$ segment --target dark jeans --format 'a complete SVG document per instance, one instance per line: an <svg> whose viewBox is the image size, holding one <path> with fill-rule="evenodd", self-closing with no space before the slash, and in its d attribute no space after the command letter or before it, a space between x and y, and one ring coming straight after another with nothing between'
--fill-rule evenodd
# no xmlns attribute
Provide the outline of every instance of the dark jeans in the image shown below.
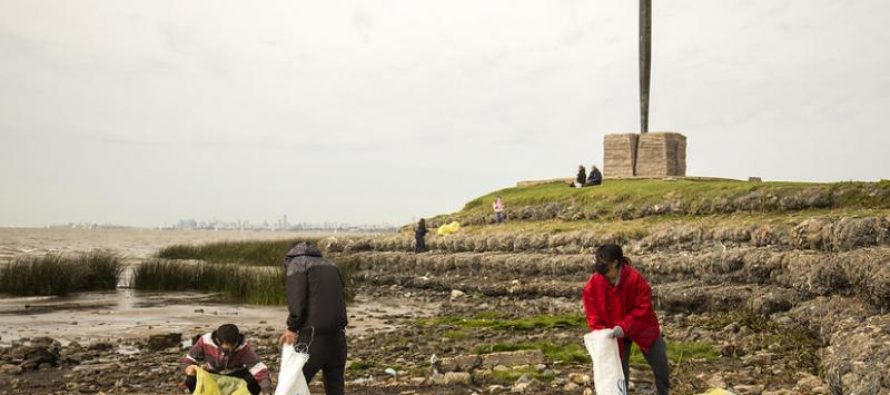
<svg viewBox="0 0 890 395"><path fill-rule="evenodd" d="M425 242L425 238L422 236L416 236L415 239L416 239L415 252L417 253L424 252L426 251Z"/></svg>
<svg viewBox="0 0 890 395"><path fill-rule="evenodd" d="M246 381L248 389L252 395L259 395L261 391L261 388L253 376L246 370L239 370L226 375L227 376L240 378ZM190 392L194 393L197 382L196 376L187 376L185 382Z"/></svg>
<svg viewBox="0 0 890 395"><path fill-rule="evenodd" d="M652 370L655 378L656 392L657 395L668 395L670 387L670 369L667 354L666 344L660 335L652 345L648 354L643 353L645 358ZM624 344L625 355L622 359L622 365L625 377L626 387L629 385L629 357L633 343L629 340L625 339Z"/></svg>
<svg viewBox="0 0 890 395"><path fill-rule="evenodd" d="M327 334L316 333L309 348L310 358L302 370L307 383L311 381L320 369L323 373L325 395L344 395L344 374L347 355L347 344L345 334L342 330L335 333ZM312 336L310 331L300 331L300 341L306 341Z"/></svg>
<svg viewBox="0 0 890 395"><path fill-rule="evenodd" d="M505 220L505 213L503 212L495 212L495 222L498 223L503 223Z"/></svg>

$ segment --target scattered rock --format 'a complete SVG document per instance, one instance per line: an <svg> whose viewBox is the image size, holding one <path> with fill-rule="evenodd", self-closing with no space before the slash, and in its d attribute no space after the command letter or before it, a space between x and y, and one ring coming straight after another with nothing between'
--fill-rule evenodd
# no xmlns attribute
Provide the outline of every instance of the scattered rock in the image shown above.
<svg viewBox="0 0 890 395"><path fill-rule="evenodd" d="M764 385L737 385L733 387L735 393L739 395L761 395L764 389Z"/></svg>
<svg viewBox="0 0 890 395"><path fill-rule="evenodd" d="M580 386L587 386L591 384L591 378L588 374L575 373L571 373L568 375L568 379L570 382Z"/></svg>
<svg viewBox="0 0 890 395"><path fill-rule="evenodd" d="M711 376L706 382L707 385L712 388L726 388L726 383L722 375L718 373Z"/></svg>
<svg viewBox="0 0 890 395"><path fill-rule="evenodd" d="M482 365L482 359L477 355L467 355L463 356L459 356L451 358L444 358L439 362L441 370L444 372L465 371L470 371Z"/></svg>
<svg viewBox="0 0 890 395"><path fill-rule="evenodd" d="M482 358L482 366L491 368L498 365L513 366L527 364L542 364L546 361L542 350L535 350L527 350L511 352L506 352L486 354Z"/></svg>
<svg viewBox="0 0 890 395"><path fill-rule="evenodd" d="M100 341L100 342L93 343L87 348L91 351L107 351L111 350L115 348L115 346L109 342Z"/></svg>
<svg viewBox="0 0 890 395"><path fill-rule="evenodd" d="M158 351L174 347L178 348L182 341L182 333L168 333L166 334L158 334L149 336L147 344L147 348L151 351Z"/></svg>
<svg viewBox="0 0 890 395"><path fill-rule="evenodd" d="M0 375L17 375L21 374L23 370L20 366L10 364L7 364L0 366Z"/></svg>
<svg viewBox="0 0 890 395"><path fill-rule="evenodd" d="M467 385L471 384L471 377L470 373L464 372L449 372L444 375L444 385Z"/></svg>

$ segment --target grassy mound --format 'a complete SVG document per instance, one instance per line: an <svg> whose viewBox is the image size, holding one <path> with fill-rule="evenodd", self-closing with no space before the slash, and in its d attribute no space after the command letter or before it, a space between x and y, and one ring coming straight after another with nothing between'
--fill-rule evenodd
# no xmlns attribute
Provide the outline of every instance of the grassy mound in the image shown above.
<svg viewBox="0 0 890 395"><path fill-rule="evenodd" d="M491 203L500 195L507 205L508 220L514 220L626 220L656 216L699 216L744 213L772 214L823 209L842 209L853 210L890 208L890 181L872 182L813 183L775 182L754 183L741 181L680 179L676 180L647 179L621 179L606 181L602 186L576 189L559 182L502 189L472 200L456 213L434 217L430 221L434 226L452 220L457 220L466 225L491 223Z"/></svg>

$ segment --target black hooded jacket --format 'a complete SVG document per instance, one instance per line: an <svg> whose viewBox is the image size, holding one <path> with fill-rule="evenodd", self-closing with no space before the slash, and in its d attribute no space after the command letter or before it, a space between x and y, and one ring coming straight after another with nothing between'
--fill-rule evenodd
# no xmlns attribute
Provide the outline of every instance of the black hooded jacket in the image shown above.
<svg viewBox="0 0 890 395"><path fill-rule="evenodd" d="M577 183L581 184L582 186L587 180L586 168L580 167L577 174L576 179Z"/></svg>
<svg viewBox="0 0 890 395"><path fill-rule="evenodd" d="M323 258L321 253L317 248L306 243L299 243L287 252L285 260L287 277L286 288L289 316L287 322L288 329L295 332L304 329L314 328L317 334L333 333L345 328L348 322L346 313L343 280L339 268L333 263Z"/></svg>

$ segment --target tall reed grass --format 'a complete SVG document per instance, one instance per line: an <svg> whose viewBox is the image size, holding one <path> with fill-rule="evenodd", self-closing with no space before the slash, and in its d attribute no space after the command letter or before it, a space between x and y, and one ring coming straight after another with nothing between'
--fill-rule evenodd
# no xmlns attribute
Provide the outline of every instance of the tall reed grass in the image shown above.
<svg viewBox="0 0 890 395"><path fill-rule="evenodd" d="M241 266L230 264L215 264L154 260L145 262L135 268L132 279L133 288L141 290L166 291L194 291L219 293L228 301L243 303L265 305L286 305L284 266L274 268Z"/></svg>
<svg viewBox="0 0 890 395"><path fill-rule="evenodd" d="M283 266L286 253L292 245L300 241L314 242L318 240L310 237L302 239L269 240L253 241L228 241L194 245L181 244L169 246L161 249L158 253L158 258L167 259L187 259L200 260L211 263L239 263L254 266Z"/></svg>
<svg viewBox="0 0 890 395"><path fill-rule="evenodd" d="M106 251L93 251L86 254L72 255L49 254L37 257L18 257L0 266L0 293L22 296L63 296L75 292L105 290L112 290L116 288L123 269L122 259L119 255Z"/></svg>

